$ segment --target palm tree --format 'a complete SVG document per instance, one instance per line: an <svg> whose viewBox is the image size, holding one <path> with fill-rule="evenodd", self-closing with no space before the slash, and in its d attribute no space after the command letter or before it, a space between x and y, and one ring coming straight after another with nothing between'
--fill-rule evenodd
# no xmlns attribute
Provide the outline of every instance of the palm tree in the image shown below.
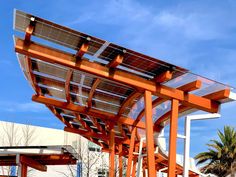
<svg viewBox="0 0 236 177"><path fill-rule="evenodd" d="M236 172L234 167L233 166L236 162L236 132L235 128L229 126L225 126L224 128L224 132L219 131L218 129L218 134L220 141L214 140L210 140L211 143L206 145L209 147L207 152L203 152L198 154L195 158L197 160L197 164L203 164L205 165L201 168L201 172L206 173L211 173L216 175L220 177L224 177L230 174L231 174L231 177L233 177Z"/></svg>

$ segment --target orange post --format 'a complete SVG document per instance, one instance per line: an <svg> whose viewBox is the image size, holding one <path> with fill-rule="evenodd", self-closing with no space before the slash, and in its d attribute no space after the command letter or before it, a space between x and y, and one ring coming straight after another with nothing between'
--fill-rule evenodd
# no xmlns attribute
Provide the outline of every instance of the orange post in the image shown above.
<svg viewBox="0 0 236 177"><path fill-rule="evenodd" d="M146 132L146 137L147 155L147 161L148 177L156 177L155 163L154 148L154 144L153 127L152 110L152 96L151 92L146 90L144 95L145 105L145 114Z"/></svg>
<svg viewBox="0 0 236 177"><path fill-rule="evenodd" d="M177 136L178 118L178 113L179 101L174 99L172 100L171 111L170 124L169 141L169 153L168 170L168 177L175 177L176 163L176 152L177 140Z"/></svg>
<svg viewBox="0 0 236 177"><path fill-rule="evenodd" d="M115 141L114 136L115 134L114 129L114 125L111 125L110 135L109 148L109 177L115 177L115 143L114 139Z"/></svg>
<svg viewBox="0 0 236 177"><path fill-rule="evenodd" d="M119 144L118 148L119 150L119 177L122 177L123 176L122 171L123 173L123 167L122 154L122 144Z"/></svg>
<svg viewBox="0 0 236 177"><path fill-rule="evenodd" d="M128 159L127 169L126 173L126 177L130 177L131 173L132 162L133 158L134 145L136 132L137 128L135 127L134 127L131 133L131 138L129 150Z"/></svg>
<svg viewBox="0 0 236 177"><path fill-rule="evenodd" d="M137 161L137 157L135 157L133 161L132 175L132 177L135 177L136 173L136 167Z"/></svg>
<svg viewBox="0 0 236 177"><path fill-rule="evenodd" d="M21 176L19 177L27 177L27 165L23 163L21 163Z"/></svg>
<svg viewBox="0 0 236 177"><path fill-rule="evenodd" d="M146 170L147 169L143 168L143 177L146 177Z"/></svg>

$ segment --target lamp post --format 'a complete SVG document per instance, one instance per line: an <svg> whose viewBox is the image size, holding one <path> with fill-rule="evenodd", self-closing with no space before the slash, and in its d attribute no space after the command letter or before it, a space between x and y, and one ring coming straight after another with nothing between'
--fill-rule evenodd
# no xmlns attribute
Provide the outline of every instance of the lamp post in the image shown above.
<svg viewBox="0 0 236 177"><path fill-rule="evenodd" d="M216 113L212 114L206 114L192 115L186 116L185 121L185 136L180 137L184 139L184 170L183 177L189 177L189 162L190 146L190 135L191 121L194 120L199 120L214 119L219 118L221 115L219 113Z"/></svg>

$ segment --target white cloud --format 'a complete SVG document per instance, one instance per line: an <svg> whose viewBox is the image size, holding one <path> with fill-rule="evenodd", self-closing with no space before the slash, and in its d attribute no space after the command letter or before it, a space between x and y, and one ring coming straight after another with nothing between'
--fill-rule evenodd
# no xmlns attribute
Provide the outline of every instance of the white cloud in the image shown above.
<svg viewBox="0 0 236 177"><path fill-rule="evenodd" d="M45 106L42 104L37 103L33 102L24 103L14 102L0 102L0 111L13 112L41 112L47 110Z"/></svg>

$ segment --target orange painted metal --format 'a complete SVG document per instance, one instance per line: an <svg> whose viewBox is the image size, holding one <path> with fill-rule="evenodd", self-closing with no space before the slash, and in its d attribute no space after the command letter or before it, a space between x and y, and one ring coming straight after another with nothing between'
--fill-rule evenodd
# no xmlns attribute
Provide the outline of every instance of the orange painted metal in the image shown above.
<svg viewBox="0 0 236 177"><path fill-rule="evenodd" d="M70 68L67 73L65 84L65 91L66 99L68 103L71 102L70 91L70 82L72 78L73 72L72 68L71 70Z"/></svg>
<svg viewBox="0 0 236 177"><path fill-rule="evenodd" d="M42 103L48 105L54 106L60 108L72 111L79 113L88 115L103 119L104 120L114 120L116 117L116 115L111 113L106 112L94 109L91 108L88 112L87 107L77 105L69 103L68 105L66 102L60 101L50 98L43 96L41 96L33 95L32 100L36 102ZM135 121L131 118L121 116L118 121L119 122L123 124L132 126L134 122ZM145 123L141 122L140 121L137 125L137 128L140 128L145 129Z"/></svg>
<svg viewBox="0 0 236 177"><path fill-rule="evenodd" d="M167 71L157 76L152 80L159 83L161 83L172 79L173 72L169 71Z"/></svg>
<svg viewBox="0 0 236 177"><path fill-rule="evenodd" d="M109 125L111 126L110 128L110 132L109 147L109 177L115 177L115 140L114 135L115 137L114 125Z"/></svg>
<svg viewBox="0 0 236 177"><path fill-rule="evenodd" d="M23 166L23 164L27 166L35 169L41 171L45 171L43 172L47 171L47 166L41 164L37 161L33 160L32 158L21 155L20 158L20 162Z"/></svg>
<svg viewBox="0 0 236 177"><path fill-rule="evenodd" d="M203 97L218 101L219 100L221 100L228 99L230 94L230 89L223 89L225 90L220 90L214 93L209 94Z"/></svg>
<svg viewBox="0 0 236 177"><path fill-rule="evenodd" d="M122 153L123 149L121 148L123 147L122 144L120 144L118 145L119 157L119 177L123 177L123 162L122 157L123 159Z"/></svg>
<svg viewBox="0 0 236 177"><path fill-rule="evenodd" d="M74 114L76 118L82 125L82 126L90 132L94 132L93 131L90 127L91 126L88 126L86 122L82 119L80 115L75 113L76 114Z"/></svg>
<svg viewBox="0 0 236 177"><path fill-rule="evenodd" d="M72 125L59 114L55 109L55 108L49 105L47 105L48 109L62 122L67 126L71 128L73 128L73 125Z"/></svg>
<svg viewBox="0 0 236 177"><path fill-rule="evenodd" d="M36 92L36 94L42 95L40 87L38 86L36 80L35 76L32 72L32 64L31 59L27 56L25 56L25 61L26 65L25 69L29 76L29 80L32 86Z"/></svg>
<svg viewBox="0 0 236 177"><path fill-rule="evenodd" d="M214 93L203 96L204 97L208 98L209 99L217 101L227 99L229 96L229 89L224 89L219 91L214 94ZM167 120L169 119L167 118L169 118L171 114L171 109L170 111L164 114L164 115L157 119L157 120L154 125L154 130L158 132L163 128L161 124ZM184 105L180 105L179 108L179 113L182 113L188 111L192 109L194 109L194 107L189 107Z"/></svg>
<svg viewBox="0 0 236 177"><path fill-rule="evenodd" d="M185 92L196 90L200 88L201 88L201 81L197 80L181 86L177 88L177 89L181 90ZM156 98L156 99L152 101L152 108L154 108L164 102L168 100L166 99L160 98ZM136 119L133 126L136 126L142 118L144 116L145 112L145 107L139 114Z"/></svg>
<svg viewBox="0 0 236 177"><path fill-rule="evenodd" d="M106 66L110 68L115 68L122 63L124 57L122 56L124 55L119 54Z"/></svg>
<svg viewBox="0 0 236 177"><path fill-rule="evenodd" d="M199 80L197 80L186 84L179 87L177 88L185 92L190 92L201 88L202 84L203 83Z"/></svg>
<svg viewBox="0 0 236 177"><path fill-rule="evenodd" d="M135 137L137 129L138 128L134 127L131 133L131 138L129 150L128 159L127 169L126 173L126 177L130 177L131 173L132 162L133 158L134 146L135 141Z"/></svg>
<svg viewBox="0 0 236 177"><path fill-rule="evenodd" d="M31 24L26 28L25 35L25 44L28 44L30 42L32 34L35 28L35 26Z"/></svg>
<svg viewBox="0 0 236 177"><path fill-rule="evenodd" d="M150 91L145 91L144 97L145 105L145 114L146 132L146 137L147 159L148 173L148 177L156 177L155 163L154 150L154 140L153 127L152 110L152 95Z"/></svg>
<svg viewBox="0 0 236 177"><path fill-rule="evenodd" d="M99 84L100 84L101 80L102 79L97 78L94 82L89 93L89 94L87 101L87 105L89 110L92 106L92 99L94 95L96 89Z"/></svg>
<svg viewBox="0 0 236 177"><path fill-rule="evenodd" d="M82 44L80 48L77 52L75 56L75 57L77 60L78 63L78 60L82 58L85 53L87 52L89 47L88 42L86 42Z"/></svg>
<svg viewBox="0 0 236 177"><path fill-rule="evenodd" d="M169 140L169 149L168 166L168 177L175 177L176 173L175 171L176 169L176 158L177 140L177 135L178 119L178 115L179 101L174 99L172 100L171 109L170 125Z"/></svg>
<svg viewBox="0 0 236 177"><path fill-rule="evenodd" d="M27 177L27 165L23 163L23 165L22 163L20 169L21 167L21 177Z"/></svg>
<svg viewBox="0 0 236 177"><path fill-rule="evenodd" d="M136 173L136 169L137 161L137 157L134 157L133 162L132 173L132 177L135 177Z"/></svg>
<svg viewBox="0 0 236 177"><path fill-rule="evenodd" d="M127 107L133 103L135 99L136 99L142 95L142 93L135 91L129 95L128 98L126 98L124 102L122 104L117 114L117 117L120 117L124 112L126 108Z"/></svg>
<svg viewBox="0 0 236 177"><path fill-rule="evenodd" d="M31 42L26 50L24 45L24 41L20 39L16 39L16 43L15 48L16 52L17 52L37 58L47 62L60 64L65 66L83 71L101 77L114 81L129 85L138 89L149 90L155 95L163 98L170 99L176 99L180 101L187 106L195 107L195 108L213 113L218 112L219 103L212 101L212 100L191 94L186 95L183 91L165 86L149 80L140 77L133 74L122 71L117 69L110 74L109 68L100 64L83 59L81 59L76 65L73 61L73 55L71 54L60 51Z"/></svg>

